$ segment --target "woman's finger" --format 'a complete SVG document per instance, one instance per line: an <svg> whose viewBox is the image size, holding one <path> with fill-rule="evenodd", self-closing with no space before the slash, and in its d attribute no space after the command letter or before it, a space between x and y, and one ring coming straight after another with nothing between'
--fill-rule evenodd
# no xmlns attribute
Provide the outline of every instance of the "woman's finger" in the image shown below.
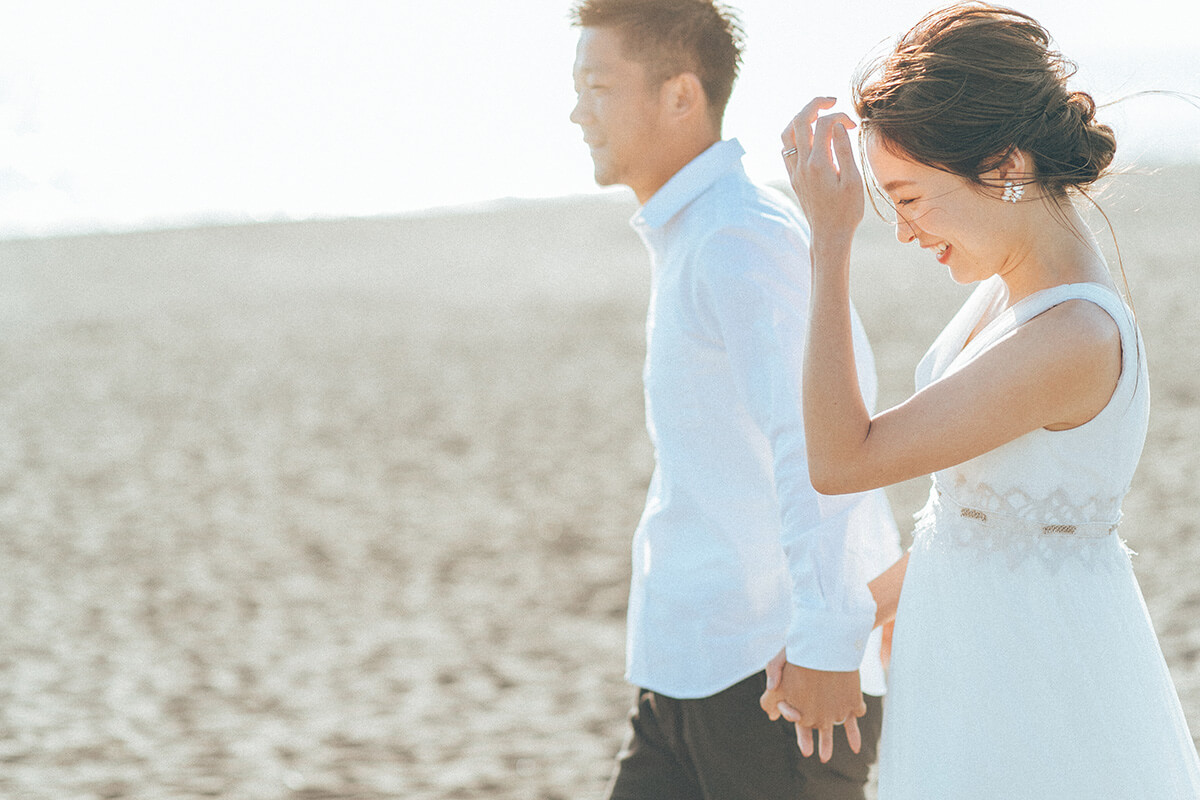
<svg viewBox="0 0 1200 800"><path fill-rule="evenodd" d="M765 668L766 684L766 691L774 690L780 683L786 661L786 649L782 649L778 654L769 661Z"/></svg>
<svg viewBox="0 0 1200 800"><path fill-rule="evenodd" d="M847 130L857 126L847 114L840 113L822 116L815 122L810 159L815 163L820 163L832 166L839 131L848 140Z"/></svg>
<svg viewBox="0 0 1200 800"><path fill-rule="evenodd" d="M818 97L810 101L792 120L782 134L781 138L785 150L795 148L797 161L807 159L812 146L812 127L819 115L820 110L832 107L836 102L835 98L827 97Z"/></svg>
<svg viewBox="0 0 1200 800"><path fill-rule="evenodd" d="M851 121L849 129L839 121L834 127L832 138L833 153L837 160L839 172L844 181L852 181L861 182L861 175L856 164L848 130L854 126Z"/></svg>

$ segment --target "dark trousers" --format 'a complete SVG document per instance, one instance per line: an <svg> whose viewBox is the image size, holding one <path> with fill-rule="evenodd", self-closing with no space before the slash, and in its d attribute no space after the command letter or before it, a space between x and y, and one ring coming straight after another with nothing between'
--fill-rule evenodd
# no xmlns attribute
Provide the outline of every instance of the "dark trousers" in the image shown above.
<svg viewBox="0 0 1200 800"><path fill-rule="evenodd" d="M833 759L823 765L816 755L806 759L799 750L794 726L782 719L772 722L759 706L759 697L765 689L765 674L761 672L711 697L683 701L640 689L630 717L631 727L606 796L611 800L843 800L862 800L871 764L875 761L882 720L882 699L865 694L868 712L858 720L863 742L860 754L851 752L843 727L836 728Z"/></svg>

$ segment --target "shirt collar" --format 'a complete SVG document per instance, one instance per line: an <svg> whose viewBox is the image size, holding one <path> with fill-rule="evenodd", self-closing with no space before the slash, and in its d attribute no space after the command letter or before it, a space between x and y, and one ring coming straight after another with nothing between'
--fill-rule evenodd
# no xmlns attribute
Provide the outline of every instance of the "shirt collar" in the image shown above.
<svg viewBox="0 0 1200 800"><path fill-rule="evenodd" d="M724 175L736 168L740 170L740 160L746 151L735 138L716 142L673 175L647 202L634 216L632 223L635 228L644 229L660 228L686 206L698 197Z"/></svg>

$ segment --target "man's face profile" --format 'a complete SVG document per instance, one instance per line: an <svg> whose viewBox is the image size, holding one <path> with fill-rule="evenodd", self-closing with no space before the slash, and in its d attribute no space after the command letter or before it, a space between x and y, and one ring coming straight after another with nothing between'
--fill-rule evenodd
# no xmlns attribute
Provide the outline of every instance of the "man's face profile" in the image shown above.
<svg viewBox="0 0 1200 800"><path fill-rule="evenodd" d="M581 31L573 73L577 102L570 116L571 121L580 126L594 162L595 181L601 185L627 185L640 195L650 182L657 173L655 166L664 148L660 128L661 116L660 87L650 87L644 65L628 58L624 53L621 33L617 29L586 27Z"/></svg>

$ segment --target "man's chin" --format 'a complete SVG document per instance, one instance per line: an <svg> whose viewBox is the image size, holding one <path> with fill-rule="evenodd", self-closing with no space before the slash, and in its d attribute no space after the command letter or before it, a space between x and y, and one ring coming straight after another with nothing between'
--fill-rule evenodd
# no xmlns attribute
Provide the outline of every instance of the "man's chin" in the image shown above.
<svg viewBox="0 0 1200 800"><path fill-rule="evenodd" d="M599 165L596 165L594 172L594 180L597 185L602 186L611 186L620 184L621 182L618 176L613 171Z"/></svg>

